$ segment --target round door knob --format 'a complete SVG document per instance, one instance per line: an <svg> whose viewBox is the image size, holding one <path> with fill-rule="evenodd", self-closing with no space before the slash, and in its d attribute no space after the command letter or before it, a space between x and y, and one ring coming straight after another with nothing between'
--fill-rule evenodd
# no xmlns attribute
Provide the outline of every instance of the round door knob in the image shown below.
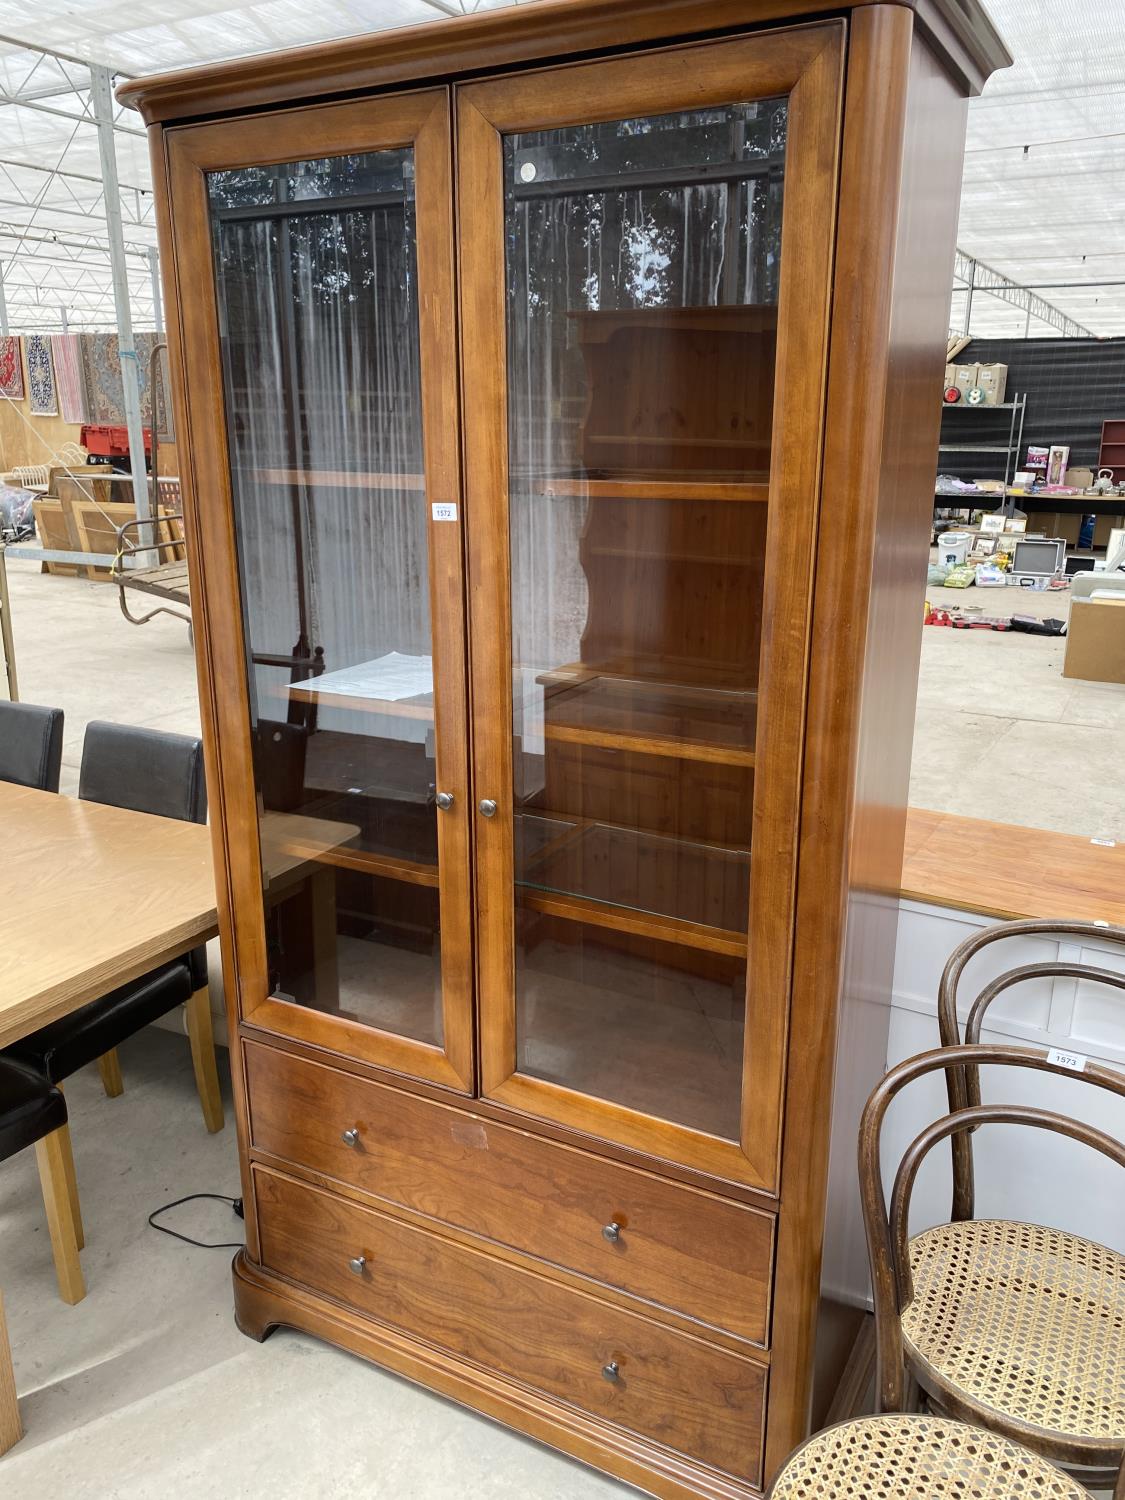
<svg viewBox="0 0 1125 1500"><path fill-rule="evenodd" d="M486 818L491 818L495 816L498 810L498 805L493 799L484 799L479 802L479 813Z"/></svg>
<svg viewBox="0 0 1125 1500"><path fill-rule="evenodd" d="M363 1274L367 1263L365 1256L362 1255L349 1259L349 1269L358 1276Z"/></svg>
<svg viewBox="0 0 1125 1500"><path fill-rule="evenodd" d="M620 1369L617 1361L613 1360L602 1367L602 1376L607 1382L616 1383L620 1380Z"/></svg>
<svg viewBox="0 0 1125 1500"><path fill-rule="evenodd" d="M611 1243L619 1243L621 1234L621 1225L614 1220L602 1228L602 1235L605 1240Z"/></svg>
<svg viewBox="0 0 1125 1500"><path fill-rule="evenodd" d="M453 808L455 800L454 794L447 792L437 792L435 799L437 807L442 811L448 811Z"/></svg>
<svg viewBox="0 0 1125 1500"><path fill-rule="evenodd" d="M344 1130L341 1138L344 1144L353 1148L359 1145L360 1133L358 1126Z"/></svg>

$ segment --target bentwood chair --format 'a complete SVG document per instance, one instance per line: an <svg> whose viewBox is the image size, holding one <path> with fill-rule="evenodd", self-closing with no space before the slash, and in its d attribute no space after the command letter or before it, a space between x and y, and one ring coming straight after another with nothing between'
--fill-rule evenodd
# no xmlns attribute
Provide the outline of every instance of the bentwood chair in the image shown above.
<svg viewBox="0 0 1125 1500"><path fill-rule="evenodd" d="M916 1414L886 1414L844 1422L813 1435L790 1456L768 1492L769 1500L970 1500L1091 1500L1086 1489L1040 1456L997 1434L956 1421Z"/></svg>
<svg viewBox="0 0 1125 1500"><path fill-rule="evenodd" d="M185 1007L196 1082L206 1126L212 1133L222 1128L224 1117L215 1059L205 947L200 947L129 983L15 1044L8 1053L41 1070L55 1084L96 1059L106 1093L113 1098L124 1091L116 1051L118 1044L183 1003ZM207 813L201 742L197 738L106 723L91 723L86 730L80 773L80 798L157 815L203 823Z"/></svg>
<svg viewBox="0 0 1125 1500"><path fill-rule="evenodd" d="M57 793L60 779L64 716L62 710L16 702L2 702L0 706L0 780Z"/></svg>
<svg viewBox="0 0 1125 1500"><path fill-rule="evenodd" d="M36 1070L11 1058L0 1056L0 1162L31 1145L35 1147L60 1295L64 1301L73 1305L85 1297L85 1287L78 1252L84 1241L68 1133L67 1108L62 1092Z"/></svg>
<svg viewBox="0 0 1125 1500"><path fill-rule="evenodd" d="M959 993L969 961L995 944L1029 939L1057 938L1119 945L1125 958L1125 928L1078 922L1054 922L1028 919L1001 923L972 934L955 949L947 962L940 981L938 1000L939 1031L942 1047L956 1046L961 1040L958 1015ZM978 1043L987 1009L1003 992L1036 979L1070 978L1120 991L1125 1015L1125 973L1075 961L1057 960L1020 965L1000 974L977 993L966 1019L964 1042ZM973 1219L973 1163L969 1135L957 1134L952 1139L954 1179L954 1220ZM979 1075L976 1068L947 1070L946 1081L951 1110L980 1102Z"/></svg>
<svg viewBox="0 0 1125 1500"><path fill-rule="evenodd" d="M901 1159L887 1206L880 1171L880 1137L888 1106L903 1087L937 1070L959 1073L954 1089L964 1088L963 1070L983 1065L1028 1068L1081 1080L1125 1100L1125 1074L1089 1061L1080 1074L1038 1049L973 1044L930 1051L899 1064L875 1087L862 1116L859 1147L860 1186L874 1291L877 1350L877 1406L880 1413L902 1413L908 1401L908 1381L915 1381L929 1408L941 1416L968 1421L1021 1444L1058 1465L1082 1470L1085 1482L1096 1488L1116 1483L1116 1500L1125 1500L1125 1257L1106 1247L1043 1226L972 1218L972 1198L955 1192L952 1222L908 1235L910 1200L918 1170L933 1146L950 1137L971 1156L971 1133L981 1126L1000 1123L1050 1131L1086 1144L1125 1169L1125 1143L1089 1125L1032 1105L959 1104L920 1133Z"/></svg>

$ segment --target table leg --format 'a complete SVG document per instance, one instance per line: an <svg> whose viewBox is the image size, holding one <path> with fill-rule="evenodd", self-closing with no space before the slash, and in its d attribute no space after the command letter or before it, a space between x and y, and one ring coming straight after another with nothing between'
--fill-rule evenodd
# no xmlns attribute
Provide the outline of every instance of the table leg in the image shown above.
<svg viewBox="0 0 1125 1500"><path fill-rule="evenodd" d="M0 1455L6 1452L18 1442L23 1435L18 1408L12 1360L4 1315L2 1294L0 1294Z"/></svg>
<svg viewBox="0 0 1125 1500"><path fill-rule="evenodd" d="M193 993L186 1006L187 1024L197 1089L206 1126L211 1134L220 1130L224 1127L224 1113L216 1062L209 988L205 985Z"/></svg>

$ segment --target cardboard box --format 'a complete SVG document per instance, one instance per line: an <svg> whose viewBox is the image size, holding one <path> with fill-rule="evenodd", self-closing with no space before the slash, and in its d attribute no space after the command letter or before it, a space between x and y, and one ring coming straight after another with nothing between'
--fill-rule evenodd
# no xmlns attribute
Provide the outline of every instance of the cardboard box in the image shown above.
<svg viewBox="0 0 1125 1500"><path fill-rule="evenodd" d="M1125 595L1112 599L1072 598L1063 671L1064 677L1100 682L1125 684Z"/></svg>
<svg viewBox="0 0 1125 1500"><path fill-rule="evenodd" d="M1112 532L1119 527L1121 517L1111 514L1098 514L1095 522L1094 539L1093 546L1098 547L1104 547L1109 548Z"/></svg>
<svg viewBox="0 0 1125 1500"><path fill-rule="evenodd" d="M986 405L1004 404L1005 399L1008 368L1005 364L994 363L992 364L982 364L977 367L977 378L976 383L984 392Z"/></svg>
<svg viewBox="0 0 1125 1500"><path fill-rule="evenodd" d="M1070 514L1056 514L1048 510L1042 511L1037 510L1029 513L1027 531L1034 533L1042 533L1049 537L1062 537L1072 546L1077 544L1082 522L1081 516ZM1046 502L1050 497L1042 497Z"/></svg>
<svg viewBox="0 0 1125 1500"><path fill-rule="evenodd" d="M950 383L961 390L963 401L969 390L978 386L978 365L958 365L954 367L954 378Z"/></svg>

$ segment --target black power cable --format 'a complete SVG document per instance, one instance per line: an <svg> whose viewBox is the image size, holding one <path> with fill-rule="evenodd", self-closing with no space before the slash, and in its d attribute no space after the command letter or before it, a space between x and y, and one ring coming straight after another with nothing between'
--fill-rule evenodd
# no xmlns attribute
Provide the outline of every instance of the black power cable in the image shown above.
<svg viewBox="0 0 1125 1500"><path fill-rule="evenodd" d="M234 1198L224 1195L203 1192L191 1194L169 1203L153 1211L148 1217L148 1224L156 1230L196 1247L213 1249L226 1248L243 1248L243 1241L235 1242L205 1242L190 1237L156 1222L157 1217L188 1202L204 1199L229 1203L239 1218L244 1218L243 1202L241 1198Z"/></svg>

